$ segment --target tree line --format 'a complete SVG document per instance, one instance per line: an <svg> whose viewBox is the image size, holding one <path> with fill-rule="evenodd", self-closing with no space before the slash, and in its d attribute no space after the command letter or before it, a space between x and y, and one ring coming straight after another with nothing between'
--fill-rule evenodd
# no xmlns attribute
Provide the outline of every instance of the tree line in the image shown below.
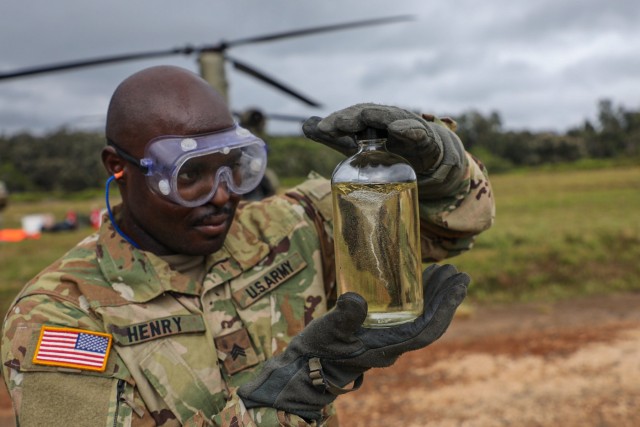
<svg viewBox="0 0 640 427"><path fill-rule="evenodd" d="M468 111L454 118L458 123L457 131L467 150L476 155L486 164L491 173L498 173L516 167L568 162L586 158L603 159L626 157L640 158L640 111L629 110L622 106L616 106L609 100L601 100L598 104L598 115L594 122L587 120L563 133L504 130L499 112L494 112L484 115L476 111ZM83 132L62 128L45 135L37 136L27 133L0 137L0 181L4 181L10 192L75 192L103 187L107 177L100 160L100 152L105 144L104 134L96 132ZM324 146L297 136L268 136L269 166L280 177L301 177L314 170L328 177L344 156Z"/></svg>
<svg viewBox="0 0 640 427"><path fill-rule="evenodd" d="M616 106L609 100L599 100L597 118L595 122L587 120L563 133L520 131L504 131L500 116L496 111L485 116L473 110L455 118L458 124L457 133L465 144L466 149L475 154L487 164L490 172L494 173L520 166L538 166L543 164L571 162L586 158L596 159L629 158L640 158L640 111L629 110L622 106Z"/></svg>

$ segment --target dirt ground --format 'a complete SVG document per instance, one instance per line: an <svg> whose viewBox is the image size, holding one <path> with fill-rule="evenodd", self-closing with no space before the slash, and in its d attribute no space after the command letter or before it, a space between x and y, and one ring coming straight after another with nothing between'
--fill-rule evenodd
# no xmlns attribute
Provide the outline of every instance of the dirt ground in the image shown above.
<svg viewBox="0 0 640 427"><path fill-rule="evenodd" d="M349 427L413 426L418 427L483 426L560 426L567 427L582 426L640 426L640 293L594 297L551 304L536 304L501 306L466 306L442 339L428 348L402 356L393 367L368 372L361 390L341 397L337 401L342 425ZM0 426L13 426L10 403L4 389L0 386Z"/></svg>
<svg viewBox="0 0 640 427"><path fill-rule="evenodd" d="M462 426L486 427L503 426L583 426L640 426L640 293L602 297L596 297L553 304L514 305L507 307L476 307L456 319L441 340L424 350L404 355L393 367L366 374L363 389L339 399L339 411L346 426L431 426L435 427Z"/></svg>

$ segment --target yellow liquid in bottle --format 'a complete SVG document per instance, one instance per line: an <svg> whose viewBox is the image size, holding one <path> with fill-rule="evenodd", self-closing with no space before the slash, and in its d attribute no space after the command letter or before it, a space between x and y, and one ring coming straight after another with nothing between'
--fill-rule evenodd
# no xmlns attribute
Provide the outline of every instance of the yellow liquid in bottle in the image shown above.
<svg viewBox="0 0 640 427"><path fill-rule="evenodd" d="M384 327L409 322L423 313L423 293L421 277L421 259L419 237L419 225L416 182L405 183L366 184L354 183L338 183L333 185L334 230L337 277L339 294L350 291L363 295L368 304L368 315L363 327Z"/></svg>

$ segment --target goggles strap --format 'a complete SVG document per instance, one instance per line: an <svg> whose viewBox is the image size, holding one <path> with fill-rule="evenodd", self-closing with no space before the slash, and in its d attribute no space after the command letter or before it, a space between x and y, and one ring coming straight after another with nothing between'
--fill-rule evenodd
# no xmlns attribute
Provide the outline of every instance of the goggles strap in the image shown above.
<svg viewBox="0 0 640 427"><path fill-rule="evenodd" d="M136 158L129 154L121 148L113 141L107 138L107 145L113 147L118 155L128 162L137 167L146 175L148 172L148 167L143 166L140 164L140 160Z"/></svg>

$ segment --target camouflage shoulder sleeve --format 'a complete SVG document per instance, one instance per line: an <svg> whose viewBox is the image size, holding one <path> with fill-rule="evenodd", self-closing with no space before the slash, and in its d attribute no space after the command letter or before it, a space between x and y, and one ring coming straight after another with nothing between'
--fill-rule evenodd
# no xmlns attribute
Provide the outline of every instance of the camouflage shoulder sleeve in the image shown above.
<svg viewBox="0 0 640 427"><path fill-rule="evenodd" d="M118 381L113 375L115 369L114 358L107 359L107 366L104 372L95 372L36 364L32 361L42 325L74 328L98 332L102 329L79 307L74 307L70 302L47 295L30 295L17 300L8 312L3 328L2 341L2 358L3 376L12 399L18 425L85 425L96 419L108 420L116 401L116 389Z"/></svg>
<svg viewBox="0 0 640 427"><path fill-rule="evenodd" d="M471 248L477 235L491 227L495 217L495 203L487 171L482 163L466 152L468 168L461 184L456 192L450 197L434 200L420 201L421 232L421 244L422 256L425 261L437 261L457 255Z"/></svg>
<svg viewBox="0 0 640 427"><path fill-rule="evenodd" d="M104 425L119 427L156 425L158 420L154 419L145 406L139 394L135 389L129 372L115 352L111 351L108 356L105 370L101 372L35 364L32 360L42 325L73 328L96 332L102 331L101 327L87 314L81 304L76 306L70 300L58 299L48 294L31 294L18 299L8 312L4 325L2 337L2 373L13 403L17 424L22 426L35 425L59 426Z"/></svg>
<svg viewBox="0 0 640 427"><path fill-rule="evenodd" d="M327 248L323 248L323 259L331 264L333 257L333 250L331 249L333 244L333 211L330 181L316 173L313 172L309 174L308 179L301 184L287 191L285 195L294 200L302 206L307 216L315 223L321 242Z"/></svg>
<svg viewBox="0 0 640 427"><path fill-rule="evenodd" d="M313 205L315 209L321 216L324 221L328 222L332 222L333 217L333 213L331 193L331 185L329 180L315 172L311 172L305 181L288 192L294 192L303 193Z"/></svg>

